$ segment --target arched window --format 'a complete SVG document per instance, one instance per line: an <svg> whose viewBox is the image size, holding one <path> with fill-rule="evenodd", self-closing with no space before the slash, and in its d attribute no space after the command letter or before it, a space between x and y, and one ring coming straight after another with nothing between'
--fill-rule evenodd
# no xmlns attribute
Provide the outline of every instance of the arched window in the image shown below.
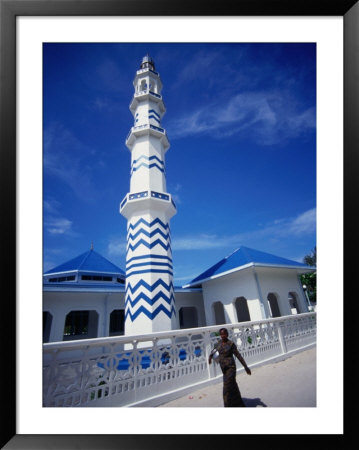
<svg viewBox="0 0 359 450"><path fill-rule="evenodd" d="M247 299L244 296L237 298L234 303L237 315L237 321L239 322L243 322L250 321L250 315L248 307Z"/></svg>
<svg viewBox="0 0 359 450"><path fill-rule="evenodd" d="M97 337L98 327L98 313L95 311L71 311L66 317L64 331L63 340L71 340L93 338Z"/></svg>
<svg viewBox="0 0 359 450"><path fill-rule="evenodd" d="M273 317L280 317L281 315L280 310L278 304L278 300L276 294L272 293L269 293L267 297L269 304L272 318Z"/></svg>
<svg viewBox="0 0 359 450"><path fill-rule="evenodd" d="M179 311L179 315L180 327L181 329L186 328L193 328L198 327L198 316L197 309L194 307L181 307Z"/></svg>
<svg viewBox="0 0 359 450"><path fill-rule="evenodd" d="M147 90L147 84L145 79L141 81L140 90L140 91L144 91Z"/></svg>
<svg viewBox="0 0 359 450"><path fill-rule="evenodd" d="M43 341L44 343L49 342L52 322L53 317L52 314L46 311L43 311Z"/></svg>
<svg viewBox="0 0 359 450"><path fill-rule="evenodd" d="M301 312L298 305L298 301L297 294L294 292L289 292L288 295L288 299L290 306L292 314L298 314Z"/></svg>
<svg viewBox="0 0 359 450"><path fill-rule="evenodd" d="M110 317L110 323L109 336L124 335L125 311L122 309L116 309L111 312Z"/></svg>
<svg viewBox="0 0 359 450"><path fill-rule="evenodd" d="M214 314L215 322L216 325L225 324L226 322L225 318L224 309L222 302L218 301L214 303L213 304L213 310Z"/></svg>

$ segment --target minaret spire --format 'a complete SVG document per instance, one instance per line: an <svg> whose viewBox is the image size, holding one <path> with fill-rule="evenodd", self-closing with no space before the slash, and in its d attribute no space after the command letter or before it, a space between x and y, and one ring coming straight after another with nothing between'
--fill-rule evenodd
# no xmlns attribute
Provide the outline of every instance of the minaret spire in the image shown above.
<svg viewBox="0 0 359 450"><path fill-rule="evenodd" d="M126 144L131 153L131 166L130 191L121 202L120 212L127 220L126 288L125 311L125 335L131 335L170 330L176 328L176 318L173 279L173 272L169 220L176 212L176 207L170 194L166 192L165 163L165 154L170 146L165 129L160 124L166 110L161 96L162 84L159 73L155 71L155 65L151 56L145 55L134 79L134 95L129 107L134 117L134 124L127 137Z"/></svg>

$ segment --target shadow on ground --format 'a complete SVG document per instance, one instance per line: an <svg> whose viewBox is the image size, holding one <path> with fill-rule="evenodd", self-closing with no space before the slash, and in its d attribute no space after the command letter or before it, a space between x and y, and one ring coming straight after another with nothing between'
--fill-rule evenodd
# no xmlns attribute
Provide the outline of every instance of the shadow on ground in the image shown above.
<svg viewBox="0 0 359 450"><path fill-rule="evenodd" d="M267 407L267 405L266 404L262 402L260 398L243 398L243 401L246 407L259 407L257 406Z"/></svg>

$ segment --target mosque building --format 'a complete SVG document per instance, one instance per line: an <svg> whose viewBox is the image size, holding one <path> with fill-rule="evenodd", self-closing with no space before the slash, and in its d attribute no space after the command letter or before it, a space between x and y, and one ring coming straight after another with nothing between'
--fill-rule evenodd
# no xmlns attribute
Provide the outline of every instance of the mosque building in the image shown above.
<svg viewBox="0 0 359 450"><path fill-rule="evenodd" d="M120 212L127 220L126 272L95 251L93 246L81 255L46 272L43 276L43 342L52 342L122 335L135 335L175 329L200 327L250 321L258 321L268 318L308 312L308 303L299 279L300 274L315 270L305 264L242 246L198 276L185 286L174 286L170 231L170 220L178 211L170 193L166 191L165 155L170 146L166 131L161 124L165 109L161 93L162 83L152 58L147 55L143 59L134 79L134 94L129 108L134 118L134 124L127 137L126 144L131 153L130 191L120 203Z"/></svg>

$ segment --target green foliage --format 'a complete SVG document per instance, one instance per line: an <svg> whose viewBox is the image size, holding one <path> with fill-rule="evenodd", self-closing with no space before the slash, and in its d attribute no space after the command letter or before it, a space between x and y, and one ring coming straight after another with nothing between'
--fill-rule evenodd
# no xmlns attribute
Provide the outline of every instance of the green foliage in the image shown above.
<svg viewBox="0 0 359 450"><path fill-rule="evenodd" d="M311 253L305 256L304 255L303 262L306 264L313 267L316 267L316 246L315 246Z"/></svg>
<svg viewBox="0 0 359 450"><path fill-rule="evenodd" d="M307 287L306 291L310 301L312 302L316 302L317 287L316 286L316 272L311 272L313 273L308 273L300 275L301 284L306 286Z"/></svg>
<svg viewBox="0 0 359 450"><path fill-rule="evenodd" d="M301 284L307 287L306 291L310 301L312 302L316 302L316 271L311 273L307 273L300 276ZM306 264L312 267L316 267L316 255L317 257L316 245L313 250L308 255L304 256L303 261Z"/></svg>

